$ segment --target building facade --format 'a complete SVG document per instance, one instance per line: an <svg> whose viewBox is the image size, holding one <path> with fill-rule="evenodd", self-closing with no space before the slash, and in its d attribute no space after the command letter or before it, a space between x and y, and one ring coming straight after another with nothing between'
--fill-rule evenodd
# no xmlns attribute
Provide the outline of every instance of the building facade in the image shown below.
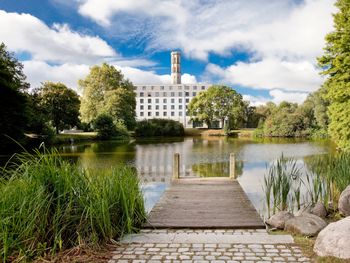
<svg viewBox="0 0 350 263"><path fill-rule="evenodd" d="M190 102L199 92L207 90L212 84L181 84L181 53L177 51L175 52L171 52L171 76L172 84L148 85L135 85L136 99L136 112L137 120L151 119L155 118L170 119L177 121L183 124L185 128L190 128L194 127L193 123L187 113L187 107Z"/></svg>

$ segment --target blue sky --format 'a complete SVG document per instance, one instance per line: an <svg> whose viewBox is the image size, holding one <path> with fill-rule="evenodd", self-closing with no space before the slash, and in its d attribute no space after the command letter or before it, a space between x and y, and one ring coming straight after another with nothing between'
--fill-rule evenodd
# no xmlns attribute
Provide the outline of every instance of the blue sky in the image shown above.
<svg viewBox="0 0 350 263"><path fill-rule="evenodd" d="M332 15L335 11L334 0L195 0L69 0L0 0L0 38L24 65L24 71L32 87L38 87L42 81L60 81L72 88L78 89L77 80L85 77L92 65L108 62L122 71L124 75L136 84L157 84L170 82L170 50L178 50L182 51L182 79L183 83L205 82L229 85L243 94L245 99L257 106L271 100L278 103L284 100L301 103L310 92L317 90L323 81L316 64L316 58L321 55L324 44L324 37L332 28Z"/></svg>

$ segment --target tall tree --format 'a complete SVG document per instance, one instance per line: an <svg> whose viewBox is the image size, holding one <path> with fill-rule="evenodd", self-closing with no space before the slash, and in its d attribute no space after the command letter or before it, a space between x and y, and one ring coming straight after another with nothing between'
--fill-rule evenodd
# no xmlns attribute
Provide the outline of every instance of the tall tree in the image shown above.
<svg viewBox="0 0 350 263"><path fill-rule="evenodd" d="M230 120L231 125L236 122L240 119L243 108L243 103L242 96L230 87L218 85L214 85L207 90L199 93L197 96L192 99L188 107L189 114L191 115L193 119L206 122L209 128L211 127L213 120L219 120L223 125L225 122L225 120Z"/></svg>
<svg viewBox="0 0 350 263"><path fill-rule="evenodd" d="M16 140L23 138L27 122L27 91L29 84L25 81L26 77L22 72L23 67L12 54L7 51L5 46L2 42L0 45L0 119L0 148L6 148L9 144L9 139L5 136L9 136Z"/></svg>
<svg viewBox="0 0 350 263"><path fill-rule="evenodd" d="M113 66L112 66L105 63L100 66L95 66L91 68L88 76L84 79L78 82L83 94L82 96L81 111L82 120L86 122L92 122L99 114L106 113L112 116L114 120L121 120L124 122L128 129L134 128L136 121L135 122L136 95L134 91L134 87L130 81L124 78L123 74Z"/></svg>
<svg viewBox="0 0 350 263"><path fill-rule="evenodd" d="M56 130L56 134L60 130L70 126L76 126L79 122L79 116L80 100L78 94L74 90L67 88L63 83L58 83L46 82L36 91L39 95L40 105L49 118Z"/></svg>
<svg viewBox="0 0 350 263"><path fill-rule="evenodd" d="M339 10L334 16L334 30L326 36L326 45L324 49L324 55L319 58L319 64L323 70L323 74L328 77L323 86L326 91L325 98L329 100L330 104L328 111L330 120L329 127L329 132L331 136L340 147L350 151L350 67L350 4L349 0L338 0L335 5Z"/></svg>

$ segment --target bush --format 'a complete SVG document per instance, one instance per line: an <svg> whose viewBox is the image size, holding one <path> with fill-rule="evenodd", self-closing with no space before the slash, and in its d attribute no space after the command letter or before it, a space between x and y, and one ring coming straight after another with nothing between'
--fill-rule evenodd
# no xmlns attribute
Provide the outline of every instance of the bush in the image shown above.
<svg viewBox="0 0 350 263"><path fill-rule="evenodd" d="M184 129L183 125L179 122L173 120L161 119L151 119L149 120L145 120L137 122L135 130L135 136L138 137L159 136L184 136Z"/></svg>
<svg viewBox="0 0 350 263"><path fill-rule="evenodd" d="M145 220L145 214L143 198L139 187L139 183L135 169L124 167L113 170L86 170L61 159L56 151L48 152L42 153L36 152L37 156L26 154L20 156L21 163L4 172L0 180L0 256L3 262L14 260L18 258L31 259L47 253L54 253L58 251L82 244L90 246L96 246L110 240L116 240L124 234L137 230Z"/></svg>
<svg viewBox="0 0 350 263"><path fill-rule="evenodd" d="M123 123L123 122L118 120L115 122L113 122L113 118L110 115L106 114L101 114L94 120L93 124L94 128L97 133L97 137L102 140L107 140L107 139L124 137L124 138L129 136L129 134L126 127Z"/></svg>

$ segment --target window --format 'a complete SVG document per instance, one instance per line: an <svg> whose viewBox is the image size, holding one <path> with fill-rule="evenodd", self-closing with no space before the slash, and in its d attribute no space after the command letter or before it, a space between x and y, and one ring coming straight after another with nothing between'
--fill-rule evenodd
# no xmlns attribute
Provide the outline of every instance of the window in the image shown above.
<svg viewBox="0 0 350 263"><path fill-rule="evenodd" d="M178 95L181 96L182 96L182 92L179 92Z"/></svg>
<svg viewBox="0 0 350 263"><path fill-rule="evenodd" d="M178 90L182 90L182 86L178 86Z"/></svg>
<svg viewBox="0 0 350 263"><path fill-rule="evenodd" d="M197 86L193 86L193 90L197 90Z"/></svg>
<svg viewBox="0 0 350 263"><path fill-rule="evenodd" d="M142 90L146 90L146 86L144 86L143 85Z"/></svg>
<svg viewBox="0 0 350 263"><path fill-rule="evenodd" d="M150 92L146 94L148 95L146 96L151 97L151 93Z"/></svg>
<svg viewBox="0 0 350 263"><path fill-rule="evenodd" d="M140 112L140 116L144 116L144 112Z"/></svg>
<svg viewBox="0 0 350 263"><path fill-rule="evenodd" d="M175 92L171 92L171 97L174 97L175 96Z"/></svg>
<svg viewBox="0 0 350 263"><path fill-rule="evenodd" d="M159 103L159 99L158 98L154 101L157 103Z"/></svg>
<svg viewBox="0 0 350 263"><path fill-rule="evenodd" d="M143 110L144 108L144 106L142 105L140 105L140 110Z"/></svg>
<svg viewBox="0 0 350 263"><path fill-rule="evenodd" d="M159 97L159 92L156 92L155 95L157 97Z"/></svg>
<svg viewBox="0 0 350 263"><path fill-rule="evenodd" d="M148 116L151 116L151 112L148 112Z"/></svg>
<svg viewBox="0 0 350 263"><path fill-rule="evenodd" d="M171 116L175 116L175 113L173 112L171 112Z"/></svg>
<svg viewBox="0 0 350 263"><path fill-rule="evenodd" d="M182 112L179 112L179 116L182 116Z"/></svg>
<svg viewBox="0 0 350 263"><path fill-rule="evenodd" d="M166 110L167 109L167 105L163 105L163 109Z"/></svg>
<svg viewBox="0 0 350 263"><path fill-rule="evenodd" d="M205 90L205 86L202 86L201 89L204 90Z"/></svg>
<svg viewBox="0 0 350 263"><path fill-rule="evenodd" d="M168 95L167 94L166 92L163 92L163 95L164 97Z"/></svg>
<svg viewBox="0 0 350 263"><path fill-rule="evenodd" d="M189 92L185 92L185 96L189 96Z"/></svg>
<svg viewBox="0 0 350 263"><path fill-rule="evenodd" d="M179 109L182 109L182 105L179 105Z"/></svg>
<svg viewBox="0 0 350 263"><path fill-rule="evenodd" d="M163 90L164 90L164 86L160 86L160 89Z"/></svg>
<svg viewBox="0 0 350 263"><path fill-rule="evenodd" d="M189 90L189 86L185 86L185 90Z"/></svg>
<svg viewBox="0 0 350 263"><path fill-rule="evenodd" d="M151 86L151 90L155 89L153 88L155 87Z"/></svg>
<svg viewBox="0 0 350 263"><path fill-rule="evenodd" d="M182 98L180 98L179 101L179 103L182 103Z"/></svg>
<svg viewBox="0 0 350 263"><path fill-rule="evenodd" d="M159 112L156 112L155 115L158 116L159 116Z"/></svg>
<svg viewBox="0 0 350 263"><path fill-rule="evenodd" d="M163 103L167 103L167 99L163 99Z"/></svg>
<svg viewBox="0 0 350 263"><path fill-rule="evenodd" d="M191 93L194 95L192 96L196 96L196 92Z"/></svg>
<svg viewBox="0 0 350 263"><path fill-rule="evenodd" d="M140 97L143 97L144 95L144 93L142 92L140 92Z"/></svg>
<svg viewBox="0 0 350 263"><path fill-rule="evenodd" d="M148 99L148 103L151 103L152 100L150 99Z"/></svg>
<svg viewBox="0 0 350 263"><path fill-rule="evenodd" d="M167 116L167 112L163 112L163 116Z"/></svg>
<svg viewBox="0 0 350 263"><path fill-rule="evenodd" d="M171 109L174 110L175 109L175 105L171 105Z"/></svg>
<svg viewBox="0 0 350 263"><path fill-rule="evenodd" d="M140 99L140 103L144 103L144 99Z"/></svg>
<svg viewBox="0 0 350 263"><path fill-rule="evenodd" d="M175 99L172 98L171 101L171 103L175 103Z"/></svg>
<svg viewBox="0 0 350 263"><path fill-rule="evenodd" d="M148 105L148 110L151 110L152 108L152 106L150 105Z"/></svg>
<svg viewBox="0 0 350 263"><path fill-rule="evenodd" d="M157 110L159 110L159 105L156 105L155 108Z"/></svg>
<svg viewBox="0 0 350 263"><path fill-rule="evenodd" d="M186 98L186 103L190 102L189 101L189 98Z"/></svg>

